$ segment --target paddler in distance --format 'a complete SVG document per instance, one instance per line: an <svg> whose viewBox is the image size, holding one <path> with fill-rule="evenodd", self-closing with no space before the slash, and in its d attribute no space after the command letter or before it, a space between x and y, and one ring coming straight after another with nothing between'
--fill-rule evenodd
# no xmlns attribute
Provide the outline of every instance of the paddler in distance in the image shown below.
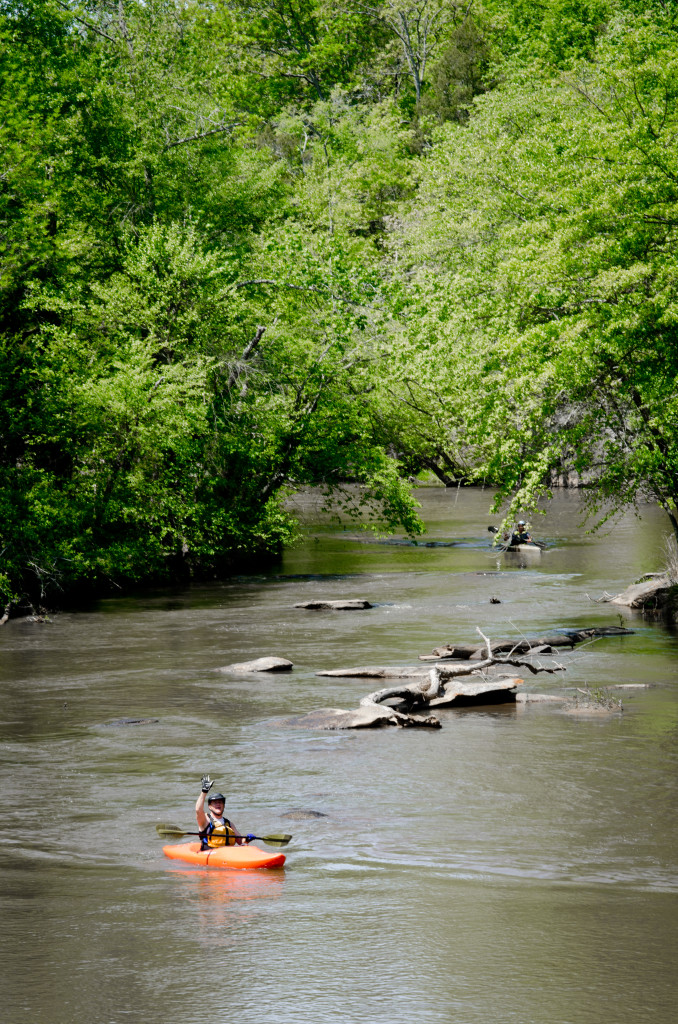
<svg viewBox="0 0 678 1024"><path fill-rule="evenodd" d="M511 540L511 545L526 544L532 544L533 542L531 536L528 531L526 522L521 519L516 523Z"/></svg>
<svg viewBox="0 0 678 1024"><path fill-rule="evenodd" d="M201 849L205 850L224 846L245 845L256 837L252 834L242 836L232 823L224 817L225 803L225 798L223 794L217 793L207 796L213 785L209 775L203 775L201 783L201 791L196 804L196 817L201 839ZM208 808L207 813L204 806L206 797Z"/></svg>

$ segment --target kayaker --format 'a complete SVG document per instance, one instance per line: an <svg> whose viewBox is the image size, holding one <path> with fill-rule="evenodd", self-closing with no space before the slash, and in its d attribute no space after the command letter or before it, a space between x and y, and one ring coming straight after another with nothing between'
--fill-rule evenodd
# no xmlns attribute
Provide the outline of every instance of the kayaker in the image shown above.
<svg viewBox="0 0 678 1024"><path fill-rule="evenodd" d="M201 839L201 846L202 850L220 847L238 845L245 845L255 838L253 834L242 836L234 825L224 816L225 798L221 793L208 794L214 783L208 774L202 777L200 795L196 803L196 817ZM206 798L208 807L207 813L204 806Z"/></svg>
<svg viewBox="0 0 678 1024"><path fill-rule="evenodd" d="M531 536L528 531L526 522L523 520L519 520L514 528L511 540L511 545L528 544L533 543Z"/></svg>

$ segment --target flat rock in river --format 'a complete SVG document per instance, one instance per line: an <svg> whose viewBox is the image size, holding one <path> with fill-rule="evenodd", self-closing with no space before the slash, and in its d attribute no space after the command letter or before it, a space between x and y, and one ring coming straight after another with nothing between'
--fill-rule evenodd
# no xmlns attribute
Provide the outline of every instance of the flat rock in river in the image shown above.
<svg viewBox="0 0 678 1024"><path fill-rule="evenodd" d="M369 609L373 607L370 601L363 599L348 599L346 600L316 600L296 603L294 607L312 610L344 610L348 611Z"/></svg>
<svg viewBox="0 0 678 1024"><path fill-rule="evenodd" d="M279 672L290 671L293 667L293 663L286 659L279 657L269 656L259 658L248 662L240 663L236 663L226 666L218 668L217 671L227 673L260 672Z"/></svg>
<svg viewBox="0 0 678 1024"><path fill-rule="evenodd" d="M418 725L439 728L441 723L432 718L420 718L414 715L406 716L397 716L392 709L383 705L369 705L350 710L331 708L324 708L302 715L278 721L272 724L286 727L331 730L366 728L393 725Z"/></svg>
<svg viewBox="0 0 678 1024"><path fill-rule="evenodd" d="M331 730L371 727L391 724L392 712L390 708L366 708L362 707L354 710L348 710L333 708L321 708L306 714L286 719L276 724L294 727Z"/></svg>
<svg viewBox="0 0 678 1024"><path fill-rule="evenodd" d="M488 679L453 679L445 684L443 695L431 699L428 706L432 708L454 705L459 706L471 706L514 702L516 698L516 687L522 685L525 680L517 677L506 677L492 680Z"/></svg>

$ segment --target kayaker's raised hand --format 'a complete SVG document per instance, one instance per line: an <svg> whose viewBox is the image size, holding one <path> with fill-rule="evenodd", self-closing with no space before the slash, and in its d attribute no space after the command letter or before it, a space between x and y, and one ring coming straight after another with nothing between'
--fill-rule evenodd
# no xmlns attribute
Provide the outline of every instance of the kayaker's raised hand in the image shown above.
<svg viewBox="0 0 678 1024"><path fill-rule="evenodd" d="M201 782L202 793L207 793L213 787L213 781L211 780L209 775L203 775Z"/></svg>

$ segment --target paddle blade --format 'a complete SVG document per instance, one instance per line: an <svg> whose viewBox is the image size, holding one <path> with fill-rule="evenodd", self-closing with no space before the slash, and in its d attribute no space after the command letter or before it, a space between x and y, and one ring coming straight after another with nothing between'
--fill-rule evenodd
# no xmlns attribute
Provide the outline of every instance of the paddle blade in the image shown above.
<svg viewBox="0 0 678 1024"><path fill-rule="evenodd" d="M187 831L177 826L162 824L156 826L156 832L162 838L180 838L189 835L197 835L200 833ZM256 836L254 838L267 844L274 847L283 847L287 845L293 837L289 834L274 834L262 837Z"/></svg>
<svg viewBox="0 0 678 1024"><path fill-rule="evenodd" d="M283 847L287 845L293 837L289 834L276 834L262 837L260 840L273 847Z"/></svg>
<svg viewBox="0 0 678 1024"><path fill-rule="evenodd" d="M167 837L180 838L188 834L186 831L177 826L165 825L156 825L156 831L159 836L164 838Z"/></svg>

